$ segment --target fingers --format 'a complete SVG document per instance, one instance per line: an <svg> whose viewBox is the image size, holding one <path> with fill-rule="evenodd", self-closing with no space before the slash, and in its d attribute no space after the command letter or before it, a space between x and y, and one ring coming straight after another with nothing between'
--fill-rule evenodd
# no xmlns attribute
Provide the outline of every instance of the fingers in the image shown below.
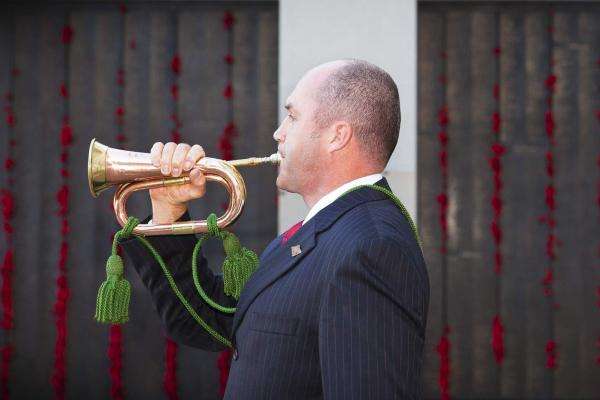
<svg viewBox="0 0 600 400"><path fill-rule="evenodd" d="M200 145L195 144L191 148L188 153L183 166L183 170L186 171L191 170L198 160L199 160L206 155L203 149Z"/></svg>
<svg viewBox="0 0 600 400"><path fill-rule="evenodd" d="M161 163L160 168L163 175L169 175L171 172L171 164L173 155L177 146L177 144L173 142L167 142L164 146L161 157Z"/></svg>
<svg viewBox="0 0 600 400"><path fill-rule="evenodd" d="M171 168L173 173L171 173L173 177L179 177L183 169L183 162L186 158L187 155L190 149L189 145L185 143L181 143L177 145L173 155Z"/></svg>
<svg viewBox="0 0 600 400"><path fill-rule="evenodd" d="M169 142L165 144L161 142L155 142L151 149L151 158L153 166L160 168L163 175L171 175L175 177L180 176L182 172L191 170L198 161L206 155L202 146L196 144L191 147L185 143L177 144L173 142Z"/></svg>
<svg viewBox="0 0 600 400"><path fill-rule="evenodd" d="M155 142L151 149L151 158L153 166L160 168L161 160L162 153L164 146L162 142Z"/></svg>

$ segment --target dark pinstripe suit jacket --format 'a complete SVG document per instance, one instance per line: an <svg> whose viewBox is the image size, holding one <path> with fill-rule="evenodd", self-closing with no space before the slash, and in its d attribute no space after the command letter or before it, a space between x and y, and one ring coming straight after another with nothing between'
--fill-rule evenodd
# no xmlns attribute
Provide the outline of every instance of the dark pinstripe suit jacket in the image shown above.
<svg viewBox="0 0 600 400"><path fill-rule="evenodd" d="M235 348L225 398L230 399L391 399L420 398L424 340L429 293L429 283L423 256L406 219L386 195L364 187L341 197L314 216L282 247L280 236L271 242L260 256L260 266L244 288L234 317L213 311L199 300L193 285L190 259L196 239L195 235L153 237L149 238L173 271L177 284L201 316L221 332L231 338ZM187 313L173 294L158 265L136 239L123 242L128 264L134 265L151 296L170 336L181 343L204 349L219 350L224 348L208 336ZM202 259L199 266L202 285L212 298L231 306L236 303L222 293L222 276L213 274ZM301 254L292 256L291 246L300 246ZM385 178L376 184L389 188Z"/></svg>

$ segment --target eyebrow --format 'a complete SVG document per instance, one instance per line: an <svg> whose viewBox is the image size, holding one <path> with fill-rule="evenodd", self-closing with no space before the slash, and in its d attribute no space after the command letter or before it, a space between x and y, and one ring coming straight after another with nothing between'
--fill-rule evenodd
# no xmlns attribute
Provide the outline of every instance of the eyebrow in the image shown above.
<svg viewBox="0 0 600 400"><path fill-rule="evenodd" d="M294 107L292 103L289 102L285 104L284 107L286 109L289 111L293 111L292 110L297 113L298 113L296 109Z"/></svg>

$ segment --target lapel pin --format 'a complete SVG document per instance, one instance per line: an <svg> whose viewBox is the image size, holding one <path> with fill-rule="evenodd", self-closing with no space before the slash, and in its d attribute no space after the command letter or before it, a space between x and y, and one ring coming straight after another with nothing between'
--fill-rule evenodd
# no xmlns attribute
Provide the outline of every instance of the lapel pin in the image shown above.
<svg viewBox="0 0 600 400"><path fill-rule="evenodd" d="M291 247L291 256L294 257L300 254L301 253L301 249L300 245L295 245Z"/></svg>

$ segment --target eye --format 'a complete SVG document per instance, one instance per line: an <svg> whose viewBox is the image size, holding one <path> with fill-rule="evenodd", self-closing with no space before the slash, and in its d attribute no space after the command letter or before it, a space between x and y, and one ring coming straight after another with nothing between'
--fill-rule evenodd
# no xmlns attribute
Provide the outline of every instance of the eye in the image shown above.
<svg viewBox="0 0 600 400"><path fill-rule="evenodd" d="M293 120L294 122L295 118L293 115L289 114L288 113L288 117L292 120Z"/></svg>

